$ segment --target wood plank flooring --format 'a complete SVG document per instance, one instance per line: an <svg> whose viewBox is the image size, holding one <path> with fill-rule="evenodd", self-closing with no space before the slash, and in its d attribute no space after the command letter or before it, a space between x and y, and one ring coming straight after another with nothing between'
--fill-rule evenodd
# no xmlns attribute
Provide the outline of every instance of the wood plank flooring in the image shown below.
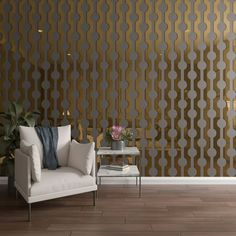
<svg viewBox="0 0 236 236"><path fill-rule="evenodd" d="M0 184L0 236L69 236L180 236L236 236L236 186L214 186L164 185L147 185L142 187L142 198L138 198L138 188L135 186L113 186L107 185L101 186L95 208L92 205L92 193L88 193L44 202L36 203L32 205L32 223L27 223L27 206L22 198L16 200L14 194L8 195L6 186Z"/></svg>

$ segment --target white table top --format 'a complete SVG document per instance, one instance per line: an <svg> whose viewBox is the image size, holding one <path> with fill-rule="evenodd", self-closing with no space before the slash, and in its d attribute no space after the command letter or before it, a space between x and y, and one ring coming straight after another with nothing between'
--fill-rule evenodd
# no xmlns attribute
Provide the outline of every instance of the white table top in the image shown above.
<svg viewBox="0 0 236 236"><path fill-rule="evenodd" d="M97 152L97 155L132 155L137 156L135 155L140 155L140 153L137 147L125 147L124 150L113 150L109 147L100 147Z"/></svg>
<svg viewBox="0 0 236 236"><path fill-rule="evenodd" d="M141 174L140 173L136 165L129 165L129 168L126 169L122 171L116 170L107 169L109 168L103 164L99 169L97 175L99 177L137 177Z"/></svg>

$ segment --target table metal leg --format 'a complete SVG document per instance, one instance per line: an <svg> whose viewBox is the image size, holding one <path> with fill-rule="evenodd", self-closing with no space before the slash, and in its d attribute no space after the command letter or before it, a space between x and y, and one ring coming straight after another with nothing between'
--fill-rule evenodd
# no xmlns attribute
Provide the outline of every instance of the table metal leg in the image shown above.
<svg viewBox="0 0 236 236"><path fill-rule="evenodd" d="M139 180L139 198L141 198L141 175L140 173Z"/></svg>
<svg viewBox="0 0 236 236"><path fill-rule="evenodd" d="M135 165L137 165L138 170L139 168L139 166L137 162L137 156L133 157L135 158ZM138 177L136 177L136 187L138 184Z"/></svg>

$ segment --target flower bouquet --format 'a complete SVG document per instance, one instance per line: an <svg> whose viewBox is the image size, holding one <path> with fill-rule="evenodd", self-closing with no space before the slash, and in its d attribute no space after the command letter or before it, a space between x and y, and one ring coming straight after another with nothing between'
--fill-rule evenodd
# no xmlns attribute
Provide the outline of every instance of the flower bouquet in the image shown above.
<svg viewBox="0 0 236 236"><path fill-rule="evenodd" d="M121 126L117 125L113 125L112 127L107 129L106 134L106 139L110 144L111 142L111 148L114 150L123 150L128 141L132 140L133 134L130 130L126 129Z"/></svg>

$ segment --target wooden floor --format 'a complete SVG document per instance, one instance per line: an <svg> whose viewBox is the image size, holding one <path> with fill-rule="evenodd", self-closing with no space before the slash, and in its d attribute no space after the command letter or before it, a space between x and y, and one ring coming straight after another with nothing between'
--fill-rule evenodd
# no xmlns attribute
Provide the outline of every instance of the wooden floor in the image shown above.
<svg viewBox="0 0 236 236"><path fill-rule="evenodd" d="M41 236L146 236L236 236L236 186L191 186L187 185L177 186L153 186L149 185L143 186L143 193L142 198L138 198L138 189L134 186L101 186L101 188L97 202L96 207L92 207L92 193L80 195L33 204L32 209L32 223L26 222L27 216L27 207L24 201L21 199L16 200L13 194L8 196L6 186L0 185L0 236L7 236L12 235L17 236L28 235Z"/></svg>

